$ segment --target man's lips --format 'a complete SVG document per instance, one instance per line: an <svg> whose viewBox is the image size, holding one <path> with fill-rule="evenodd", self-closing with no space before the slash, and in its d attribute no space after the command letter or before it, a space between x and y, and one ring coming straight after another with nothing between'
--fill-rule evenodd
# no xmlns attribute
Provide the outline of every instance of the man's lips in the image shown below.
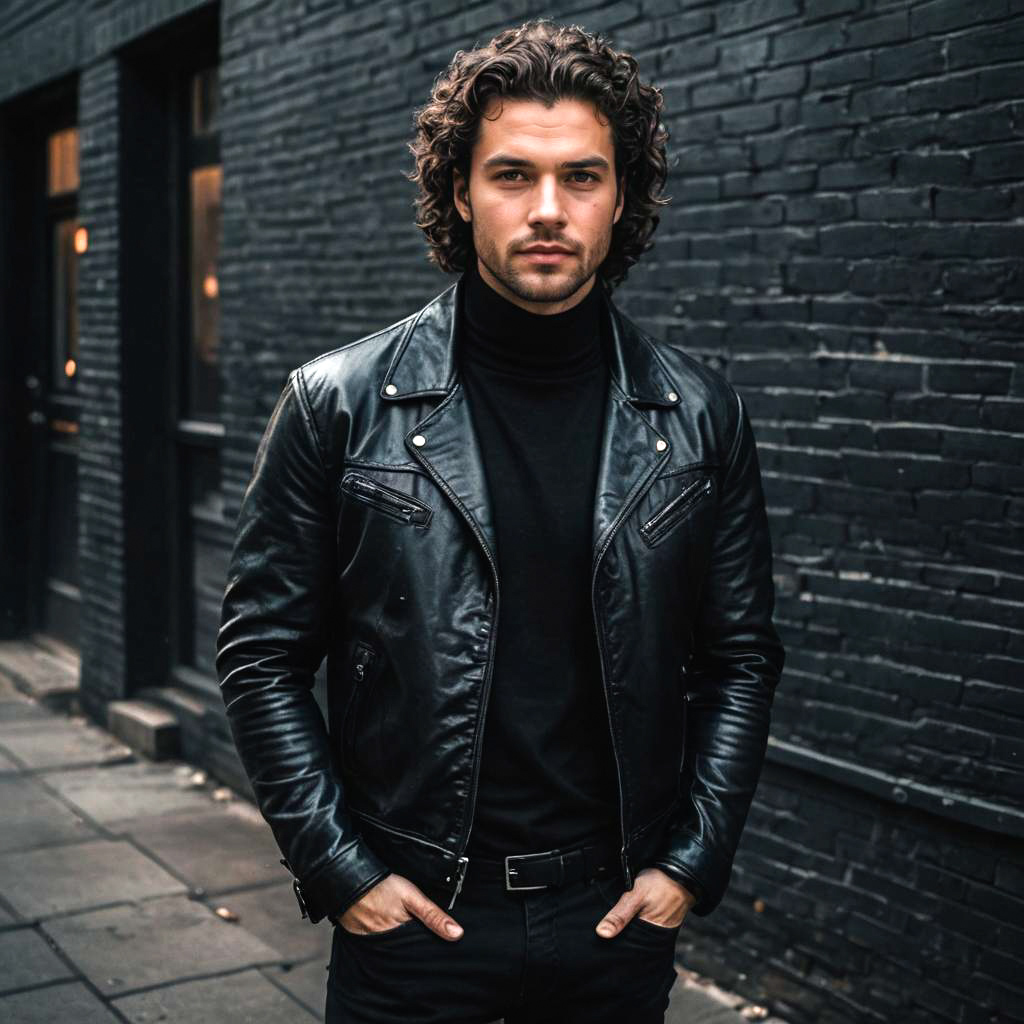
<svg viewBox="0 0 1024 1024"><path fill-rule="evenodd" d="M527 247L520 251L527 253L560 254L571 255L571 250L562 246L542 245L538 244L533 246Z"/></svg>
<svg viewBox="0 0 1024 1024"><path fill-rule="evenodd" d="M571 251L562 247L554 246L532 246L521 250L521 254L526 256L531 262L543 264L548 263L556 263L572 255Z"/></svg>

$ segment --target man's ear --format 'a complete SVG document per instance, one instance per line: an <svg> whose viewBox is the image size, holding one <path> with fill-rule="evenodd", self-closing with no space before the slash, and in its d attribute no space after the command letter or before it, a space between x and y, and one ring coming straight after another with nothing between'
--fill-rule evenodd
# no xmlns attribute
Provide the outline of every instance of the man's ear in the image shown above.
<svg viewBox="0 0 1024 1024"><path fill-rule="evenodd" d="M625 176L623 175L617 179L617 200L615 213L613 219L613 223L618 223L624 208L625 198Z"/></svg>
<svg viewBox="0 0 1024 1024"><path fill-rule="evenodd" d="M468 184L459 169L453 169L453 196L456 207L463 220L467 223L471 221L472 214L469 196Z"/></svg>

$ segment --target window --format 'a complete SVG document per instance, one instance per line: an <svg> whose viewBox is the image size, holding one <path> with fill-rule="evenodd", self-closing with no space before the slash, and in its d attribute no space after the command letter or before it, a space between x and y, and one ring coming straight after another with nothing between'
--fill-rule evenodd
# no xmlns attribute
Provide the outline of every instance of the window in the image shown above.
<svg viewBox="0 0 1024 1024"><path fill-rule="evenodd" d="M215 676L212 660L230 543L226 541L220 475L220 448L223 435L220 408L220 261L222 172L219 142L219 73L215 64L192 69L181 79L179 128L180 148L180 210L181 296L179 316L177 427L179 497L179 563L177 673L180 680L203 687Z"/></svg>
<svg viewBox="0 0 1024 1024"><path fill-rule="evenodd" d="M219 153L219 84L217 67L202 69L191 76L188 141L186 147L189 182L189 240L190 342L185 348L186 360L183 393L185 400L182 412L187 417L215 421L219 419L219 272L222 170Z"/></svg>
<svg viewBox="0 0 1024 1024"><path fill-rule="evenodd" d="M78 129L70 126L48 136L47 211L51 241L51 285L52 305L53 373L52 386L57 392L74 393L79 355L77 306L78 258L87 251L88 243L87 229L79 223L75 212L79 182L78 143Z"/></svg>

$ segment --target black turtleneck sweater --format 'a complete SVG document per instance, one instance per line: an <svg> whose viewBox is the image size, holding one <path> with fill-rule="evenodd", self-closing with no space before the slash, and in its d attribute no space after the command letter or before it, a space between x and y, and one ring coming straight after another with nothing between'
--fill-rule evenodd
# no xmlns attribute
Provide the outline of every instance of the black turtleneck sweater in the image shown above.
<svg viewBox="0 0 1024 1024"><path fill-rule="evenodd" d="M482 451L497 537L500 602L495 630L495 661L484 728L478 792L468 854L489 858L545 850L586 838L619 836L618 787L590 596L593 509L608 380L607 323L599 281L573 308L553 315L533 314L502 297L481 278L475 265L465 274L458 340L459 368Z"/></svg>

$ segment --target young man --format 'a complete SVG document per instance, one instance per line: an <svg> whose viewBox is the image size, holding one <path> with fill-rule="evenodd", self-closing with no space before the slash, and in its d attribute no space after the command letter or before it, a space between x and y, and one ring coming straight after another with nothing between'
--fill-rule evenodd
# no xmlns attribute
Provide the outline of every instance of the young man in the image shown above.
<svg viewBox="0 0 1024 1024"><path fill-rule="evenodd" d="M417 116L414 181L420 186L419 219L435 263L460 278L427 306L396 324L313 359L291 373L263 436L238 521L217 648L218 673L232 731L260 807L286 857L303 914L335 923L326 1012L327 1021L662 1021L672 982L675 938L686 913L709 914L722 897L763 761L772 699L785 656L772 622L771 551L755 445L745 407L726 380L674 346L654 342L617 310L609 292L651 242L666 171L660 92L638 81L634 59L581 30L539 21L503 33L479 50L458 53ZM327 655L328 727L310 694L314 673Z"/></svg>

